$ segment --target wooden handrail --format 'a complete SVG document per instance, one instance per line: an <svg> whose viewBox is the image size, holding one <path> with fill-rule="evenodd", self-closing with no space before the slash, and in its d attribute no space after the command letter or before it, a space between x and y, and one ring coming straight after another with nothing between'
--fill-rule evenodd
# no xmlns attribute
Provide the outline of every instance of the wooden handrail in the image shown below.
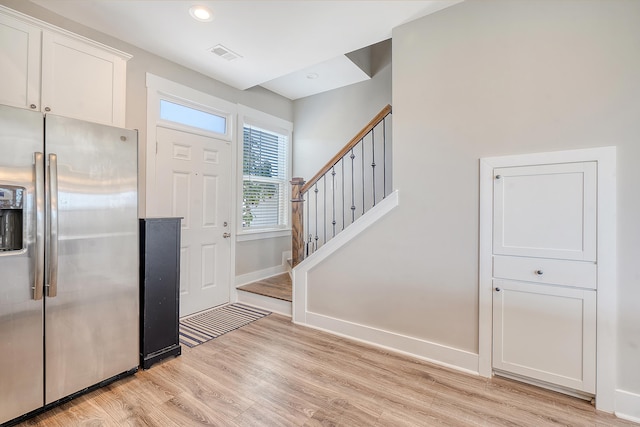
<svg viewBox="0 0 640 427"><path fill-rule="evenodd" d="M390 113L392 109L391 105L387 105L353 138L323 167L319 171L319 172L300 189L301 195L305 193L323 176L343 157L379 123Z"/></svg>

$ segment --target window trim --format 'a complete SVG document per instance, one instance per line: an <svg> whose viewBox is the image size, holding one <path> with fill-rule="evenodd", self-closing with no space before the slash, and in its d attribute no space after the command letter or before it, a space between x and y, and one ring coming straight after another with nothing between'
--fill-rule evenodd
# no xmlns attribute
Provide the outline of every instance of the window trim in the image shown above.
<svg viewBox="0 0 640 427"><path fill-rule="evenodd" d="M242 225L243 173L243 147L242 138L245 124L257 127L272 132L286 136L288 141L287 146L287 174L285 181L288 188L291 179L292 167L292 143L293 123L285 120L240 104L238 104L237 135L238 135L237 154L237 186L238 190L237 194L236 217L236 235L238 241L255 240L259 239L290 236L291 230L291 220L290 216L291 206L290 197L287 197L287 191L285 191L285 207L287 214L287 221L284 226L254 229L243 229Z"/></svg>

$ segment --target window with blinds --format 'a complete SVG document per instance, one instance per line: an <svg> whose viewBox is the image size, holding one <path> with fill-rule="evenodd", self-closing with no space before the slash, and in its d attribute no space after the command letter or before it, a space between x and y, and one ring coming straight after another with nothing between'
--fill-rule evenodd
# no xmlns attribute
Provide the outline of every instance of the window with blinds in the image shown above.
<svg viewBox="0 0 640 427"><path fill-rule="evenodd" d="M242 229L249 230L284 228L288 223L288 192L287 188L288 180L288 137L268 130L245 124L243 128L243 190L242 213Z"/></svg>

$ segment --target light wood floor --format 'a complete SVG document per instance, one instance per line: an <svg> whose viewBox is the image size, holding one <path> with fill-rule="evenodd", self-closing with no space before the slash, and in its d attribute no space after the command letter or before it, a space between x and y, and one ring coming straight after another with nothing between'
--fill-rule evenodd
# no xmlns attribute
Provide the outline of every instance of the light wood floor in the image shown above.
<svg viewBox="0 0 640 427"><path fill-rule="evenodd" d="M292 324L289 318L273 314L192 349L184 347L182 356L155 365L150 369L79 398L23 424L48 427L93 426L184 426L207 425L232 426L421 426L441 425L526 426L630 426L635 424L616 419L611 415L598 412L587 402L497 377L490 380L460 373L396 354Z"/></svg>
<svg viewBox="0 0 640 427"><path fill-rule="evenodd" d="M238 289L244 291L279 299L290 302L292 301L292 282L289 273L284 273L279 275L251 283L238 287Z"/></svg>

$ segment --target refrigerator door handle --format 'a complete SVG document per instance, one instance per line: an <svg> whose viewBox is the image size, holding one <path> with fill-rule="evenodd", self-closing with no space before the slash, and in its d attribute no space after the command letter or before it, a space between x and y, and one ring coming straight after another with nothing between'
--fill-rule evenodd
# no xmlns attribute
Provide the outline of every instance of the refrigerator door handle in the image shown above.
<svg viewBox="0 0 640 427"><path fill-rule="evenodd" d="M49 154L49 217L50 221L49 242L49 272L48 297L53 297L57 296L58 256L58 189L57 166L57 154Z"/></svg>
<svg viewBox="0 0 640 427"><path fill-rule="evenodd" d="M35 261L34 286L32 288L34 300L39 300L43 298L44 275L44 265L45 261L44 257L45 247L44 233L45 225L45 217L44 206L45 202L44 163L44 155L40 152L34 152L35 163L35 205L36 227L36 247L34 259Z"/></svg>

